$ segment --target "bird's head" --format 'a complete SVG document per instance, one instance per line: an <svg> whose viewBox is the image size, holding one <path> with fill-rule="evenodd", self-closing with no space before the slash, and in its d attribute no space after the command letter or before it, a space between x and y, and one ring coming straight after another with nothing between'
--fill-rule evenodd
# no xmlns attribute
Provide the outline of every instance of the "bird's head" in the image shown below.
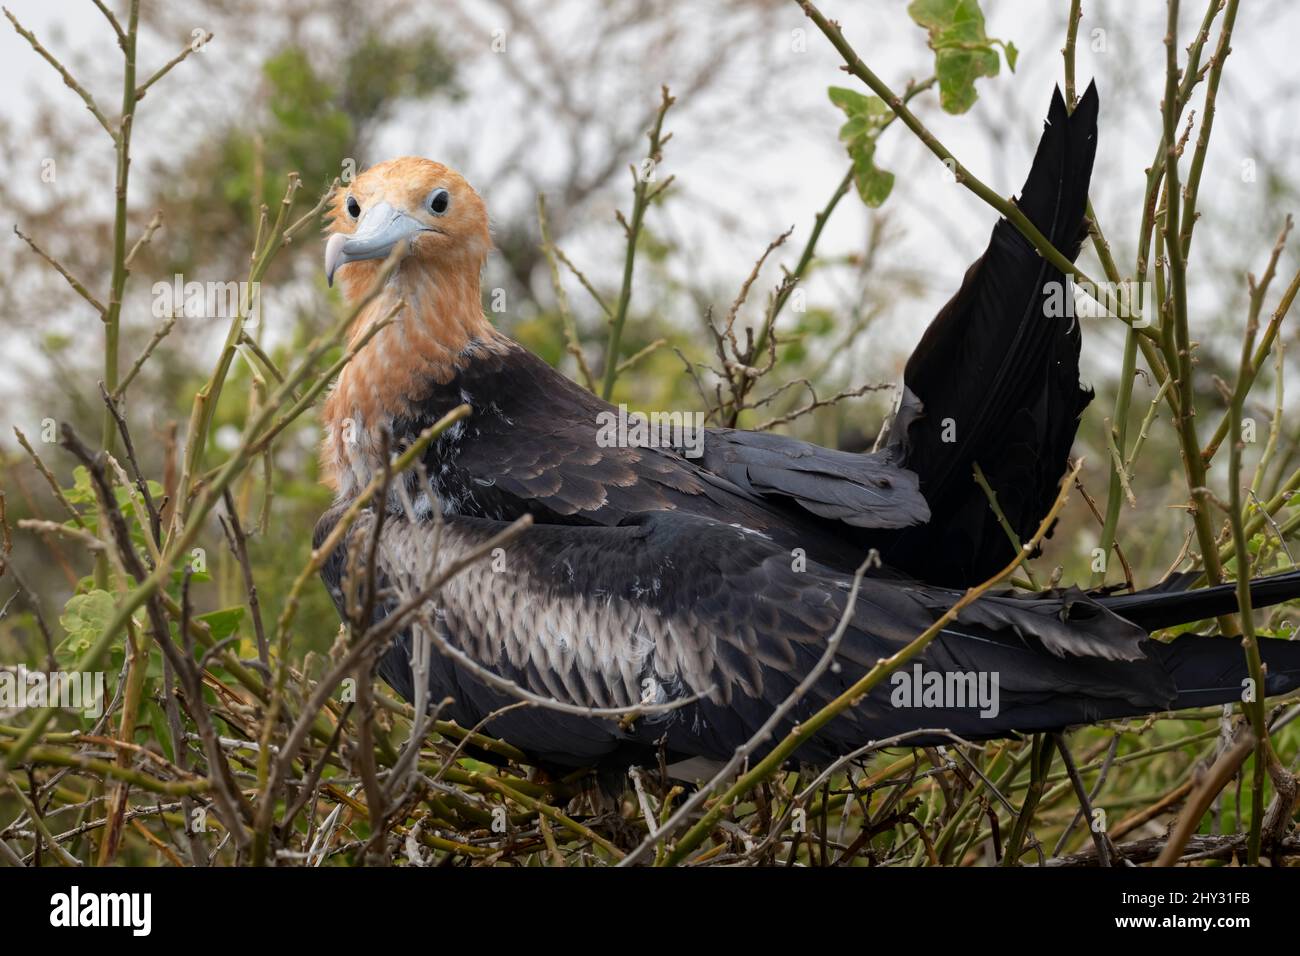
<svg viewBox="0 0 1300 956"><path fill-rule="evenodd" d="M484 201L458 172L444 165L418 157L400 157L369 168L335 196L325 251L326 280L331 284L338 273L350 298L357 298L370 288L381 266L393 249L405 242L406 254L398 270L420 269L436 275L443 271L477 276L492 246Z"/></svg>
<svg viewBox="0 0 1300 956"><path fill-rule="evenodd" d="M433 384L450 382L475 357L515 347L483 315L480 278L491 244L486 206L466 180L452 169L424 158L402 157L371 167L334 195L325 248L325 273L330 282L339 277L347 299L357 303L373 290L377 293L355 316L350 340L373 334L342 369L325 405L323 419L327 426L323 462L327 480L343 493L363 487L382 465L382 431L398 420L416 421L421 411L415 405L428 395ZM375 288L386 258L397 249L401 259L380 290Z"/></svg>

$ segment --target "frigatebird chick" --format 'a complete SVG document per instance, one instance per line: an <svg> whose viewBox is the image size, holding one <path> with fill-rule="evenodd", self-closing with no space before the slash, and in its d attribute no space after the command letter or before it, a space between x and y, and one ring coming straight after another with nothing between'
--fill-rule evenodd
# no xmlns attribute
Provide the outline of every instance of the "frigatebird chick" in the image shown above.
<svg viewBox="0 0 1300 956"><path fill-rule="evenodd" d="M1045 286L1062 278L1005 220L907 366L904 402L879 453L849 454L770 434L710 428L699 459L672 447L622 447L598 440L601 417L611 407L493 328L481 311L480 274L492 246L485 204L460 174L429 159L400 158L366 170L336 197L325 256L326 273L352 302L375 293L356 318L355 337L398 307L398 315L344 369L325 406L324 471L338 498L317 527L317 545L392 453L462 402L473 412L436 440L391 496L357 522L323 568L324 579L342 614L351 546L361 554L378 526L376 620L526 513L536 522L492 559L472 563L438 590L421 619L411 618L381 658L379 672L405 699L414 700L412 644L429 640L428 701L452 700L444 715L469 728L527 694L568 705L513 707L484 726L542 763L615 769L664 749L671 760L725 759L751 736L814 668L846 610L848 623L835 659L780 721L766 748L932 624L986 568L1007 563L985 507L972 506L971 464L982 460L1011 522L1027 537L1054 497L1088 393L1078 385L1078 322L1044 312ZM911 744L986 738L1241 699L1246 660L1238 640L1185 634L1166 644L1149 637L1153 630L1226 613L1237 606L1232 586L1186 592L1160 588L1121 597L1063 589L1039 594L990 593L962 612L907 669L922 686L907 694L890 681L828 723L797 752L800 759L823 763L873 741L912 733ZM1019 206L1068 256L1077 253L1096 138L1096 93L1091 87L1071 116L1057 94ZM1261 640L1269 694L1287 693L1300 683L1300 643ZM1257 607L1300 595L1300 573L1255 582ZM879 546L887 565L864 579L849 609L852 573L870 546ZM655 707L631 722L605 713L648 703ZM396 249L401 261L377 290L385 260ZM940 439L953 420L959 441Z"/></svg>

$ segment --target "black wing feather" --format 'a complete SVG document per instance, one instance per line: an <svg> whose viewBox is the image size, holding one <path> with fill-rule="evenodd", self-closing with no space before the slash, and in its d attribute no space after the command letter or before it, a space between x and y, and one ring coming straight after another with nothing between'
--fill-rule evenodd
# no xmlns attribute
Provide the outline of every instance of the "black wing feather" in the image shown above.
<svg viewBox="0 0 1300 956"><path fill-rule="evenodd" d="M856 456L777 435L708 428L704 437L702 459L686 458L684 448L614 446L600 442L601 416L617 410L520 347L501 354L480 357L448 383L433 386L410 420L396 423L397 433L411 435L464 401L474 408L471 418L429 447L425 462L433 489L447 511L508 521L527 513L547 524L615 525L632 515L657 511L679 511L756 529L789 548L801 548L810 558L839 567L855 568L867 550L858 529L907 527L925 519L928 513L915 476L894 463L890 454Z"/></svg>
<svg viewBox="0 0 1300 956"><path fill-rule="evenodd" d="M896 529L928 522L930 513L916 474L895 464L890 453L856 454L825 448L777 434L729 429L709 429L700 464L744 490L755 494L788 498L812 514L860 528Z"/></svg>
<svg viewBox="0 0 1300 956"><path fill-rule="evenodd" d="M903 403L890 431L906 467L916 472L932 514L930 525L884 540L886 559L910 573L953 586L971 585L991 576L1012 557L1013 549L972 476L975 463L981 465L1011 526L1022 540L1029 538L1053 501L1081 415L1092 393L1080 387L1077 368L1081 339L1078 321L1071 315L1048 316L1047 296L1065 280L1007 220L998 221L985 254L969 269L960 289L930 325L906 366ZM1034 225L1072 260L1086 234L1085 209L1096 143L1097 93L1091 84L1071 115L1056 90L1033 165L1017 203Z"/></svg>

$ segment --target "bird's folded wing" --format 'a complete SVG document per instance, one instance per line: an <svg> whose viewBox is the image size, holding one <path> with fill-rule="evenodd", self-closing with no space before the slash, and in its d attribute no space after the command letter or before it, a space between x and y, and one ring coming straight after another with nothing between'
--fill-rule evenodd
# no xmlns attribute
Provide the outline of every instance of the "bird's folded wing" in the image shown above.
<svg viewBox="0 0 1300 956"><path fill-rule="evenodd" d="M380 666L382 675L406 697L412 697L411 635L431 639L430 700L452 699L450 717L470 727L526 694L584 708L630 708L645 702L659 708L627 724L610 716L555 712L536 701L491 719L486 727L522 749L560 763L585 763L628 745L665 744L669 754L725 758L750 737L816 666L843 614L852 578L817 566L793 568L789 554L755 532L689 515L656 512L615 527L537 525L447 581L430 604L421 624L406 626ZM1060 600L1040 606L1009 597L976 604L930 646L917 662L937 672L998 672L1006 722L1011 701L1040 705L1066 694L1092 699L1161 700L1172 694L1153 668L1143 667L1139 630L1096 607L1075 623ZM913 639L941 614L948 595L919 586L867 578L862 584L835 659L778 724L773 742L850 687L875 664ZM385 522L378 556L387 598L377 613L384 615L505 527L484 519L450 518L441 530L393 515ZM969 709L916 711L891 706L889 685L884 685L826 726L800 754L820 760L881 737L925 727L948 727L967 736L990 736L1006 729ZM342 603L344 559L336 554L323 571L337 603ZM372 524L366 518L352 530L353 542L365 542ZM1116 656L1131 659L1115 674Z"/></svg>
<svg viewBox="0 0 1300 956"><path fill-rule="evenodd" d="M914 477L883 458L835 452L779 436L706 429L701 421L689 428L650 422L641 430L619 431L627 410L613 408L521 348L476 360L462 372L460 385L429 406L406 430L415 431L449 411L452 401L471 403L474 412L438 442L455 443L454 455L437 443L425 460L432 489L445 510L509 520L530 512L542 523L614 526L635 514L659 511L684 512L736 523L767 534L790 550L798 546L813 560L853 568L865 551L849 527L808 519L813 513L863 527L894 528L911 526L927 514Z"/></svg>
<svg viewBox="0 0 1300 956"><path fill-rule="evenodd" d="M894 464L889 453L855 454L826 448L777 434L720 428L708 429L700 462L703 467L750 493L790 500L815 515L863 528L896 529L928 522L930 513L915 473Z"/></svg>

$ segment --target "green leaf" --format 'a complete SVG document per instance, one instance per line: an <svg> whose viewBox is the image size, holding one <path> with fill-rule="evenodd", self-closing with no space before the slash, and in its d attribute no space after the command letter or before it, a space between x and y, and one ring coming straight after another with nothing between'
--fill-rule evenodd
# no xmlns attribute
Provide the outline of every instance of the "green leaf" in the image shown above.
<svg viewBox="0 0 1300 956"><path fill-rule="evenodd" d="M242 620L246 609L242 605L198 615L197 619L208 624L213 641L220 641L234 633Z"/></svg>
<svg viewBox="0 0 1300 956"><path fill-rule="evenodd" d="M87 504L94 505L96 500L94 492L91 486L89 473L85 466L75 466L73 473L74 481L73 487L65 490L65 497L73 504Z"/></svg>
<svg viewBox="0 0 1300 956"><path fill-rule="evenodd" d="M836 315L829 310L822 308L809 308L801 317L796 327L799 333L817 337L822 337L832 334L839 326Z"/></svg>
<svg viewBox="0 0 1300 956"><path fill-rule="evenodd" d="M980 77L997 75L1000 60L993 50L942 50L936 54L936 73L939 82L941 107L947 112L954 114L964 113L972 106L978 97L974 83Z"/></svg>
<svg viewBox="0 0 1300 956"><path fill-rule="evenodd" d="M861 118L865 124L877 130L887 122L891 115L891 111L885 101L877 96L864 94L844 87L828 87L828 95L832 103L843 111L851 118Z"/></svg>
<svg viewBox="0 0 1300 956"><path fill-rule="evenodd" d="M59 647L79 656L85 652L105 628L116 610L112 594L103 590L93 590L85 594L74 595L66 604L59 621L68 635Z"/></svg>
<svg viewBox="0 0 1300 956"><path fill-rule="evenodd" d="M185 575L185 569L178 569L171 572L171 590L174 596L179 598ZM190 574L190 579L191 585L205 583L209 583L213 580L209 572L203 571L195 571Z"/></svg>
<svg viewBox="0 0 1300 956"><path fill-rule="evenodd" d="M43 344L45 350L54 353L62 352L72 344L74 340L71 336L55 332L51 332L44 335Z"/></svg>
<svg viewBox="0 0 1300 956"><path fill-rule="evenodd" d="M986 35L983 15L976 0L914 0L909 4L908 11L913 20L929 32L928 43L935 52L935 73L938 81L941 107L949 113L962 113L969 109L978 97L974 82L979 78L996 76L1001 68L996 47L1001 46L1010 68L1014 73L1018 52L1013 43L992 39Z"/></svg>
<svg viewBox="0 0 1300 956"><path fill-rule="evenodd" d="M840 87L830 87L827 92L831 102L846 113L849 118L839 131L839 138L844 142L852 163L854 184L864 203L873 208L880 206L891 192L894 180L893 174L876 166L874 160L877 137L892 113L882 99Z"/></svg>
<svg viewBox="0 0 1300 956"><path fill-rule="evenodd" d="M895 175L876 166L873 161L875 140L867 140L865 147L853 154L853 173L855 185L861 198L869 207L876 208L882 204L891 192Z"/></svg>
<svg viewBox="0 0 1300 956"><path fill-rule="evenodd" d="M162 748L167 760L174 761L175 757L173 752L171 736L167 726L165 714L160 706L154 700L150 699L145 702L146 711L156 743Z"/></svg>
<svg viewBox="0 0 1300 956"><path fill-rule="evenodd" d="M867 113L870 96L847 88L839 87L830 87L827 92L832 103L850 116L860 113Z"/></svg>
<svg viewBox="0 0 1300 956"><path fill-rule="evenodd" d="M1010 41L1003 42L999 41L994 41L1000 43L1010 71L1014 73L1016 68L1016 64L1018 59L1018 50L1014 43Z"/></svg>

